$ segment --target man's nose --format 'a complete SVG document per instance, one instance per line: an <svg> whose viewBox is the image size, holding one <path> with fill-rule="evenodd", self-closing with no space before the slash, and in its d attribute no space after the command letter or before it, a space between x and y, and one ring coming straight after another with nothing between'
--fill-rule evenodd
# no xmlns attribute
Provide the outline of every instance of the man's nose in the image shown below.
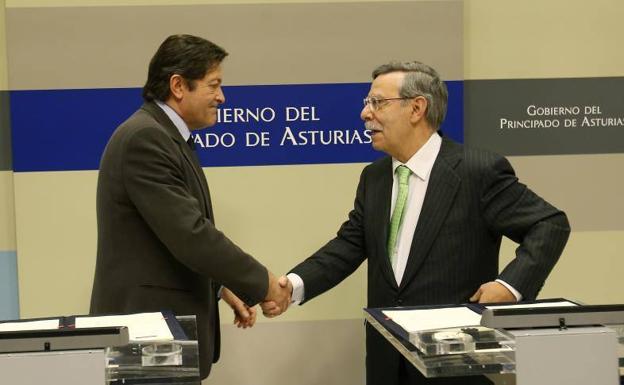
<svg viewBox="0 0 624 385"><path fill-rule="evenodd" d="M360 116L362 120L367 121L372 119L372 113L368 104L366 104L361 111Z"/></svg>
<svg viewBox="0 0 624 385"><path fill-rule="evenodd" d="M216 98L216 99L219 104L221 104L225 103L225 96L222 89L220 87L217 95Z"/></svg>

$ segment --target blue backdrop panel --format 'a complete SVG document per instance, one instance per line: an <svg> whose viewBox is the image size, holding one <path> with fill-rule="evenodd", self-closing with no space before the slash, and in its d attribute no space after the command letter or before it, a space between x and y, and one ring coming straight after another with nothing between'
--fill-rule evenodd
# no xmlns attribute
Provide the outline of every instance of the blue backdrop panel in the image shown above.
<svg viewBox="0 0 624 385"><path fill-rule="evenodd" d="M11 91L11 119L14 171L51 171L74 170L94 170L99 168L99 160L107 141L115 127L121 123L141 105L141 89L83 89L81 90L57 90Z"/></svg>
<svg viewBox="0 0 624 385"><path fill-rule="evenodd" d="M194 132L200 160L203 167L370 162L383 155L372 148L359 116L363 98L367 95L369 83L346 83L340 84L235 86L224 87L226 102L219 111L219 123L214 127ZM43 90L11 91L11 109L13 152L13 167L16 172L38 171L97 170L102 152L113 130L142 104L140 88L123 88L118 89ZM449 110L442 129L445 134L463 143L463 83L459 81L447 82L449 89Z"/></svg>

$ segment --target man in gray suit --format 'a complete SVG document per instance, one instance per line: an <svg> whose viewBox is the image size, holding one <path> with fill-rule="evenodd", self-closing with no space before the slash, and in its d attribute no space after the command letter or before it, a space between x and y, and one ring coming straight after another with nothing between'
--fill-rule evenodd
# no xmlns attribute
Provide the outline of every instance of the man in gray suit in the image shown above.
<svg viewBox="0 0 624 385"><path fill-rule="evenodd" d="M191 131L215 125L217 118L217 107L225 101L221 86L222 76L221 62L228 55L222 48L204 39L188 35L173 35L164 41L150 62L148 78L143 90L144 105L116 129L106 147L101 161L97 191L98 244L95 277L91 301L91 314L140 312L170 310L179 315L192 314L197 315L201 378L207 377L213 364L219 357L220 341L217 293L235 310L235 322L240 327L252 327L256 319L254 305L264 300L270 300L285 308L290 300L290 293L280 287L275 276L251 256L243 251L216 228L207 182L192 146Z"/></svg>
<svg viewBox="0 0 624 385"><path fill-rule="evenodd" d="M506 302L535 299L566 244L570 230L566 216L518 181L509 162L497 154L460 145L440 135L438 131L446 113L448 95L446 87L435 70L419 62L395 63L379 66L373 73L373 81L360 116L371 133L373 147L390 155L365 167L361 175L353 209L335 238L293 269L289 275L280 279L282 285L292 290L294 302L304 303L332 288L356 270L364 260L368 260L368 308L465 303L469 301L490 302ZM450 378L427 380L369 325L367 325L367 385L424 384L462 384L489 383L484 377ZM515 257L499 274L498 256L502 235L519 243ZM272 309L272 303L262 304L265 314L276 315L283 309Z"/></svg>

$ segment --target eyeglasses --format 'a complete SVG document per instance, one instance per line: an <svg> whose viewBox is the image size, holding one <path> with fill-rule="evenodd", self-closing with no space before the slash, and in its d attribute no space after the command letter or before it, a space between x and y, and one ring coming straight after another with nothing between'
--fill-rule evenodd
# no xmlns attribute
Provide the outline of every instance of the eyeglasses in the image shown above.
<svg viewBox="0 0 624 385"><path fill-rule="evenodd" d="M413 96L411 97L406 97L386 98L382 98L368 97L363 99L363 103L365 107L368 106L371 110L372 111L376 111L381 107L386 104L386 102L397 100L405 100L413 98L417 96Z"/></svg>

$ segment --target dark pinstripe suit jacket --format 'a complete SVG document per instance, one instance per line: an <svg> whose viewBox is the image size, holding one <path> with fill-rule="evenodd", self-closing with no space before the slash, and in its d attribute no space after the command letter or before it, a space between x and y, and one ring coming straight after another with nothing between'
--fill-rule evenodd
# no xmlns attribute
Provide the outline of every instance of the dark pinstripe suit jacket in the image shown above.
<svg viewBox="0 0 624 385"><path fill-rule="evenodd" d="M510 164L504 157L488 152L468 148L444 138L441 149L433 167L421 213L415 231L406 269L400 286L396 284L386 249L391 204L392 174L391 157L385 157L367 166L362 172L353 209L333 240L292 270L304 280L306 302L333 287L349 275L366 259L368 263L368 307L381 307L465 303L482 283L499 278L513 286L527 299L535 298L562 251L569 235L569 225L565 214L542 199L518 181ZM394 384L399 355L375 332L367 332L367 377L370 384ZM498 275L498 254L503 234L518 243L515 259Z"/></svg>
<svg viewBox="0 0 624 385"><path fill-rule="evenodd" d="M98 178L97 199L98 244L95 277L91 301L91 314L156 311L168 309L179 315L190 314L197 315L201 375L205 378L219 355L219 322L216 291L220 284L227 286L249 305L254 305L263 299L268 289L268 277L266 268L235 245L215 227L208 187L195 153L188 146L164 111L154 103L146 103L114 132L103 154Z"/></svg>

